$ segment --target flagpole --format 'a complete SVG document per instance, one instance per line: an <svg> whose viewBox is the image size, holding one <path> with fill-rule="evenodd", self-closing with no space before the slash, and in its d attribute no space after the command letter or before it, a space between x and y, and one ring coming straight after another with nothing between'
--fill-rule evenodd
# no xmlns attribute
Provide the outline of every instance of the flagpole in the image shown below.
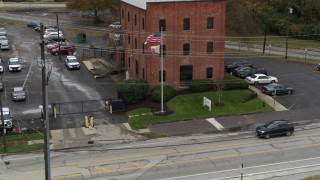
<svg viewBox="0 0 320 180"><path fill-rule="evenodd" d="M161 113L165 112L163 110L163 41L162 32L162 28L161 26L160 35L160 45L161 61Z"/></svg>

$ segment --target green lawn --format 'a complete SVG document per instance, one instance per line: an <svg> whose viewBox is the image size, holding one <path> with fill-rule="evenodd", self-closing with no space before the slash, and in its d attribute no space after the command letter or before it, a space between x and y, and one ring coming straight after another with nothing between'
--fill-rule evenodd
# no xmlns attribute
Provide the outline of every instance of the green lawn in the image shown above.
<svg viewBox="0 0 320 180"><path fill-rule="evenodd" d="M292 38L288 38L288 46L289 48L302 49L316 50L320 50L320 41L316 40L305 40ZM262 36L256 37L240 37L242 38L236 37L237 38L230 37L226 37L226 41L234 41L243 43L247 43L258 44L263 45L264 39L264 37ZM271 47L275 46L280 47L285 47L286 45L286 37L282 36L267 36L266 45L266 51L271 43Z"/></svg>
<svg viewBox="0 0 320 180"><path fill-rule="evenodd" d="M155 124L174 121L189 120L200 118L215 117L223 116L228 115L237 115L271 111L274 110L268 106L263 107L260 99L256 98L245 103L241 101L253 93L249 90L239 90L235 91L226 91L222 93L222 101L224 105L220 107L213 105L218 102L218 92L210 92L200 93L188 95L179 95L167 102L167 106L174 112L172 114L168 115L161 116L157 115L145 115L130 117L129 122L130 126L134 129L140 129L147 128L151 124ZM206 106L205 108L202 104L204 96L208 98L212 101L212 111L210 112ZM128 116L136 115L140 112L147 113L145 112L150 112L150 109L144 108L128 112Z"/></svg>
<svg viewBox="0 0 320 180"><path fill-rule="evenodd" d="M31 133L29 134L24 134L12 135L8 135L4 138L6 138L6 141L7 153L27 152L43 149L44 145L43 143L39 143L30 145L28 145L28 141L37 140L42 140L43 138L43 134L39 133ZM5 153L4 149L3 138L1 135L0 142L0 154Z"/></svg>

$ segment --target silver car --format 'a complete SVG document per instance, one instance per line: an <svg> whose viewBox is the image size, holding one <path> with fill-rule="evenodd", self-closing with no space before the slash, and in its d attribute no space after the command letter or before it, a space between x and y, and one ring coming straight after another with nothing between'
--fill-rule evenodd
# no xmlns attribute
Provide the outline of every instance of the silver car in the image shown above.
<svg viewBox="0 0 320 180"><path fill-rule="evenodd" d="M10 43L4 43L6 42L2 43L1 42L0 49L3 50L9 50L10 49L9 44Z"/></svg>
<svg viewBox="0 0 320 180"><path fill-rule="evenodd" d="M6 32L5 28L0 28L0 36L6 36Z"/></svg>
<svg viewBox="0 0 320 180"><path fill-rule="evenodd" d="M0 44L4 43L8 43L8 40L6 36L0 36Z"/></svg>
<svg viewBox="0 0 320 180"><path fill-rule="evenodd" d="M26 94L23 88L24 87L14 87L13 89L12 87L11 96L11 97L13 101L21 101L26 100Z"/></svg>

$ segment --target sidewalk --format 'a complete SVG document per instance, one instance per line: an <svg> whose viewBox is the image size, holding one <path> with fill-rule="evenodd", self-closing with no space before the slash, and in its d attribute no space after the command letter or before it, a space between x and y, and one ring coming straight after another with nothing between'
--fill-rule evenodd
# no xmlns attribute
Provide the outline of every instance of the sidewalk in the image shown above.
<svg viewBox="0 0 320 180"><path fill-rule="evenodd" d="M118 144L127 143L140 140L145 138L130 131L125 128L123 124L111 124L109 125L102 125L96 126L91 129L83 127L81 128L71 128L67 129L51 130L50 149L52 150L67 149L71 148L88 147L100 145L105 145Z"/></svg>

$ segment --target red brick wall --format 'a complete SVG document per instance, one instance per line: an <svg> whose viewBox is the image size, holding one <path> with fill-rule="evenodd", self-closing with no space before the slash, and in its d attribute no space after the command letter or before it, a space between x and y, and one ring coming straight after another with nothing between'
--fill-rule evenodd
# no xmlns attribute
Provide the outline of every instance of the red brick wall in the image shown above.
<svg viewBox="0 0 320 180"><path fill-rule="evenodd" d="M144 79L147 79L151 87L159 84L160 58L158 54L146 54L147 47L153 44L148 44L145 48L145 54L142 54L142 45L148 35L157 32L159 27L159 19L166 19L166 30L163 34L163 42L166 46L166 54L164 57L164 69L166 72L166 79L165 83L174 86L178 89L180 78L180 65L193 65L193 79L206 79L206 67L213 67L213 79L222 79L224 74L224 47L225 25L225 1L221 1L201 2L177 2L155 3L147 3L147 11L132 6L122 2L120 10L122 29L124 33L123 40L126 54L125 57L125 68L130 72L131 78L142 78L142 69L146 70ZM214 54L209 54L206 53L208 40L214 42ZM207 30L207 17L214 17L214 30ZM183 18L190 18L190 31L183 31ZM182 54L184 43L190 43L190 55L186 57ZM139 67L139 74L136 76L136 60L138 61ZM143 16L145 20L145 30L142 29L142 20ZM134 16L137 15L137 25L134 25ZM135 39L137 39L138 49L135 49ZM128 45L128 34L130 34L131 41ZM128 10L130 13L130 22L128 22ZM128 60L129 56L131 61L129 68L128 64ZM122 8L124 11L124 19L122 16Z"/></svg>

